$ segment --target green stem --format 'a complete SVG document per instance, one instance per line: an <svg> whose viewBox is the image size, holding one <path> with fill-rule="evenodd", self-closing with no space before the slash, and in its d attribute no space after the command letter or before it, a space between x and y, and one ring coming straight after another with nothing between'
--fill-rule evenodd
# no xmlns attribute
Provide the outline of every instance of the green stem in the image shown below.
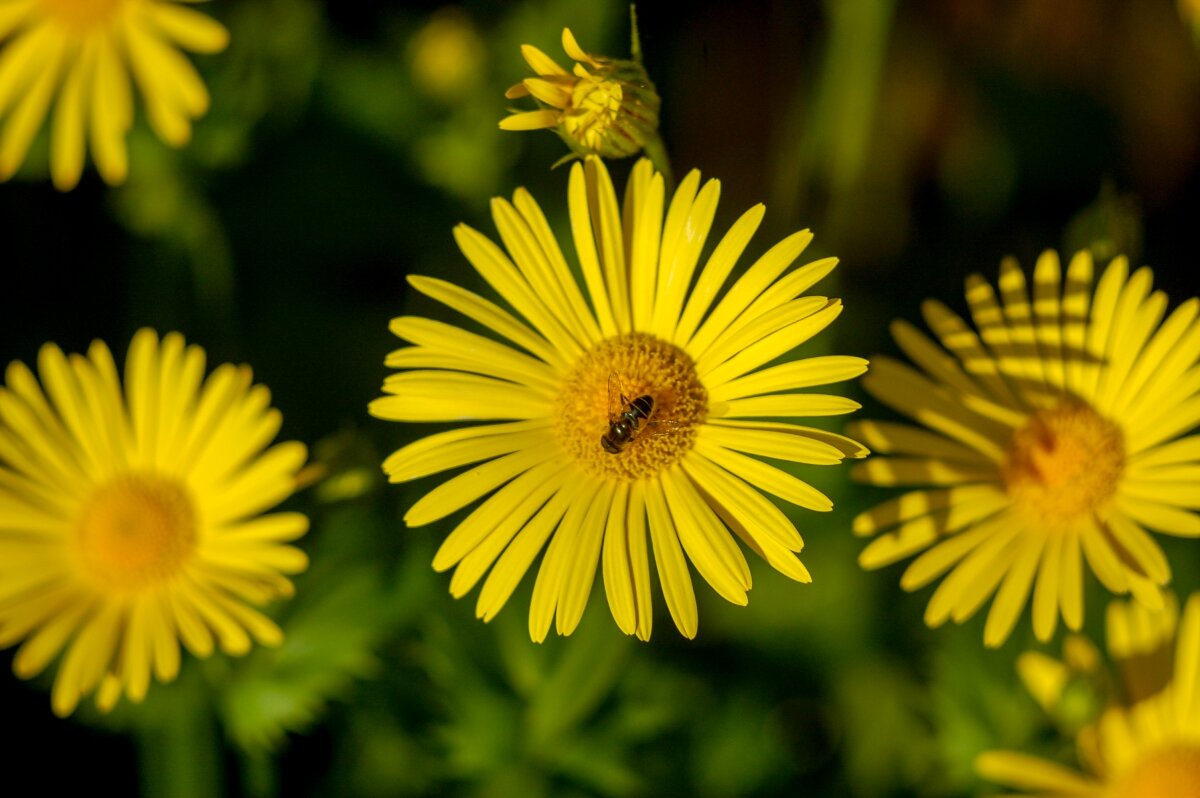
<svg viewBox="0 0 1200 798"><path fill-rule="evenodd" d="M673 176L667 151L656 129L653 136L645 141L642 146L645 154L651 161L654 166L663 176L667 197L673 192L674 185ZM640 66L643 66L643 57L638 26L636 4L631 3L629 7L631 32L631 55L634 62Z"/></svg>
<svg viewBox="0 0 1200 798"><path fill-rule="evenodd" d="M629 7L630 14L631 34L631 57L637 64L642 65L642 53L637 22L636 4L631 3Z"/></svg>
<svg viewBox="0 0 1200 798"><path fill-rule="evenodd" d="M168 711L156 716L157 723L147 723L138 729L137 746L144 795L160 798L208 798L225 793L217 721L201 690L180 690L175 697L179 700Z"/></svg>
<svg viewBox="0 0 1200 798"><path fill-rule="evenodd" d="M673 174L668 154L661 138L656 131L653 136L647 139L643 144L643 150L645 154L651 161L656 170L663 175L666 196L670 197L674 187Z"/></svg>
<svg viewBox="0 0 1200 798"><path fill-rule="evenodd" d="M243 775L242 782L246 795L252 798L276 798L279 793L278 779L274 764L270 755L262 751L244 754L241 759Z"/></svg>

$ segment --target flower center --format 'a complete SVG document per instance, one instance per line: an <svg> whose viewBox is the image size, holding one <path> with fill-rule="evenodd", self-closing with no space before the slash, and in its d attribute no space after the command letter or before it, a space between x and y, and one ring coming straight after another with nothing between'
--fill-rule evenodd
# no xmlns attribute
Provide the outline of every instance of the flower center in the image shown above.
<svg viewBox="0 0 1200 798"><path fill-rule="evenodd" d="M85 506L77 528L80 554L86 571L106 588L135 590L164 580L177 573L194 549L196 537L196 519L193 504L179 482L152 475L120 476L100 487Z"/></svg>
<svg viewBox="0 0 1200 798"><path fill-rule="evenodd" d="M697 377L692 359L676 346L645 334L638 333L607 339L584 355L563 381L555 430L559 442L587 471L598 476L632 480L658 473L683 457L692 447L696 426L707 418L707 393Z"/></svg>
<svg viewBox="0 0 1200 798"><path fill-rule="evenodd" d="M1123 436L1119 428L1085 404L1072 401L1034 414L1011 438L1003 471L1005 486L1015 505L1041 521L1067 522L1092 513L1104 506L1114 494L1123 470L1125 457Z"/></svg>
<svg viewBox="0 0 1200 798"><path fill-rule="evenodd" d="M1105 798L1197 798L1200 794L1200 745L1180 743L1157 749L1143 756L1134 765L1112 784Z"/></svg>
<svg viewBox="0 0 1200 798"><path fill-rule="evenodd" d="M47 15L64 27L79 32L86 32L102 26L112 15L114 11L124 0L40 0Z"/></svg>
<svg viewBox="0 0 1200 798"><path fill-rule="evenodd" d="M599 151L603 145L605 138L613 134L616 120L621 110L624 94L620 82L593 77L579 79L575 84L570 109L561 117L565 133L591 151Z"/></svg>

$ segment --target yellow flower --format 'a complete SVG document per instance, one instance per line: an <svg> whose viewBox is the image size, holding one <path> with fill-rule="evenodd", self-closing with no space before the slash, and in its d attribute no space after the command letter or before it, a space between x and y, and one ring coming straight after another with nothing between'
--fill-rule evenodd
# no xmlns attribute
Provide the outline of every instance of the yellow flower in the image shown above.
<svg viewBox="0 0 1200 798"><path fill-rule="evenodd" d="M1100 670L1100 654L1088 638L1079 634L1070 634L1064 639L1062 660L1056 659L1039 651L1027 651L1018 656L1016 663L1018 672L1027 690L1043 709L1078 728L1080 716L1094 711L1093 683L1098 681ZM1073 692L1076 697L1072 706L1063 707L1063 702Z"/></svg>
<svg viewBox="0 0 1200 798"><path fill-rule="evenodd" d="M926 549L906 570L900 581L905 590L919 589L950 571L930 599L925 618L930 626L965 620L995 593L984 634L986 645L998 646L1008 637L1032 590L1033 629L1040 640L1052 637L1060 613L1069 628L1079 630L1083 617L1083 562L1113 593L1131 593L1149 607L1162 606L1158 588L1171 578L1168 562L1147 529L1180 536L1200 536L1200 517L1196 516L1200 438L1180 437L1200 421L1200 324L1196 322L1200 299L1188 300L1163 321L1168 299L1160 292L1151 293L1152 273L1143 267L1131 275L1124 257L1113 260L1093 289L1093 261L1086 252L1073 257L1063 281L1058 257L1050 251L1039 257L1033 276L1032 299L1021 269L1009 259L1000 267L1000 296L977 274L967 280L967 298L977 331L938 301L927 301L922 309L941 346L904 321L891 328L898 345L921 369L882 357L863 385L882 402L922 425L864 421L851 433L882 454L855 468L856 477L878 485L920 487L858 516L853 525L858 535L882 534L860 554L863 567L877 568Z"/></svg>
<svg viewBox="0 0 1200 798"><path fill-rule="evenodd" d="M297 513L259 514L289 496L306 451L301 443L283 443L263 452L281 425L264 386L252 386L249 367L224 364L204 380L205 352L173 332L160 341L151 330L142 330L133 339L125 367L124 392L109 348L97 340L85 355L66 356L52 343L42 347L38 361L42 384L22 362L10 364L0 396L0 646L23 642L12 663L18 677L33 678L63 649L51 701L57 715L70 714L82 696L97 688L97 706L109 710L124 692L134 702L146 696L152 673L162 683L175 678L180 666L179 641L200 658L212 653L215 641L227 654L245 654L253 639L271 646L281 642L280 628L251 607L293 592L287 575L306 568L306 555L285 543L303 535L308 519Z"/></svg>
<svg viewBox="0 0 1200 798"><path fill-rule="evenodd" d="M419 31L414 34L409 45L412 72L415 84L427 94L443 102L451 103L461 99L482 79L487 53L487 45L477 30L470 16L461 7L445 6L434 13Z"/></svg>
<svg viewBox="0 0 1200 798"><path fill-rule="evenodd" d="M650 547L670 614L684 636L697 633L697 609L688 562L724 599L745 605L751 571L730 531L782 573L805 583L811 576L794 554L803 544L793 523L760 489L804 508L825 512L833 506L825 496L786 470L750 455L822 466L865 455L865 448L842 436L791 423L791 418L849 413L859 406L846 398L796 390L851 379L867 368L861 358L822 356L767 365L810 339L841 313L840 300L801 294L837 265L832 257L787 271L813 237L806 230L784 238L727 287L729 276L765 212L761 204L747 211L725 235L702 268L697 268L718 201L719 183L690 172L667 205L662 177L644 159L634 166L622 209L602 160L592 157L571 168L568 202L578 266L569 266L540 208L525 190L492 202L493 217L507 252L465 224L455 229L456 240L471 264L517 314L452 284L428 277L410 277L411 286L493 332L501 341L426 318L397 317L390 329L412 345L391 353L386 364L405 371L389 376L370 410L376 417L409 422L490 422L433 434L397 451L383 463L393 483L468 465L473 466L427 493L404 516L408 525L430 524L483 499L449 534L432 562L439 572L455 567L449 590L460 598L489 571L475 610L486 621L499 611L543 547L528 625L533 640L543 640L554 617L559 634L570 634L582 616L599 562L612 615L623 632L647 639L651 633Z"/></svg>
<svg viewBox="0 0 1200 798"><path fill-rule="evenodd" d="M204 115L210 100L202 80L178 49L208 54L222 50L229 40L225 28L205 15L181 6L178 0L8 0L0 5L0 117L6 117L0 130L0 180L8 180L19 167L53 100L56 104L50 135L50 169L54 185L62 191L75 187L82 172L86 148L89 144L99 173L110 185L124 181L128 170L125 137L131 127L134 107L129 76L136 82L154 133L171 146L181 146L189 140L191 120Z"/></svg>
<svg viewBox="0 0 1200 798"><path fill-rule="evenodd" d="M580 47L569 29L564 29L562 39L563 49L576 63L573 72L568 72L536 47L523 44L521 53L537 77L528 78L506 91L506 98L514 99L532 95L543 107L537 111L515 112L500 122L501 129L517 131L554 128L575 154L620 158L636 154L657 134L660 100L641 63L590 55Z"/></svg>
<svg viewBox="0 0 1200 798"><path fill-rule="evenodd" d="M1106 619L1107 647L1111 658L1117 666L1125 697L1131 704L1159 692L1171 678L1171 651L1178 624L1178 603L1173 593L1164 591L1161 610L1150 610L1138 603L1110 602Z"/></svg>
<svg viewBox="0 0 1200 798"><path fill-rule="evenodd" d="M1035 791L1045 798L1187 798L1200 795L1200 609L1200 594L1194 594L1189 601L1176 637L1173 673L1167 686L1151 696L1130 705L1112 705L1092 724L1084 728L1076 738L1078 752L1084 767L1083 773L1031 755L1010 751L994 751L980 755L976 767L985 778L1016 788ZM1109 649L1114 647L1111 615ZM1117 613L1122 616L1129 611L1119 607Z"/></svg>

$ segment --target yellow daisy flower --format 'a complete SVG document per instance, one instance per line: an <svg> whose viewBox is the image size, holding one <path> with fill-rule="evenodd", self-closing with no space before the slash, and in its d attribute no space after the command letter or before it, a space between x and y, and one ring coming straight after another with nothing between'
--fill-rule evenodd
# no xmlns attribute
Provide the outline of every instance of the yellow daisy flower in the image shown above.
<svg viewBox="0 0 1200 798"><path fill-rule="evenodd" d="M1168 685L1155 694L1129 706L1113 705L1094 723L1083 729L1075 739L1084 770L1080 772L1037 757L1011 751L994 751L980 755L976 767L983 777L1015 788L1033 791L1045 798L1189 798L1200 795L1200 594L1194 594L1187 604L1175 642L1174 668Z"/></svg>
<svg viewBox="0 0 1200 798"><path fill-rule="evenodd" d="M73 189L81 175L88 141L100 176L111 185L124 181L128 168L125 138L134 119L130 75L137 84L152 128L162 140L177 148L189 140L191 121L206 113L210 99L203 82L179 49L200 53L214 53L226 47L229 33L217 21L179 4L190 0L1 0L0 13L0 117L6 117L0 130L0 181L9 179L21 164L53 101L56 105L50 135L50 171L55 186L61 190Z"/></svg>
<svg viewBox="0 0 1200 798"><path fill-rule="evenodd" d="M851 379L867 368L861 358L825 356L769 364L815 336L842 312L840 300L801 294L837 265L832 257L787 271L813 237L804 230L775 245L728 287L728 278L765 212L761 204L748 210L723 237L702 268L696 269L715 214L720 184L691 171L667 203L663 179L644 158L631 172L622 209L603 161L592 156L569 173L569 211L578 267L568 264L539 206L524 189L493 201L493 216L505 249L463 224L455 229L456 240L470 263L516 313L452 284L429 277L410 277L411 286L487 328L506 343L433 320L406 316L392 321L392 332L412 345L391 353L386 364L404 371L390 376L369 410L379 418L411 422L500 422L463 426L424 438L395 452L383 465L392 482L402 482L465 465L473 466L427 493L404 516L408 525L426 525L482 500L447 536L432 564L439 571L455 568L449 590L460 598L487 574L475 610L485 622L497 614L544 546L528 619L531 638L543 641L554 618L559 634L570 634L582 616L599 562L612 615L623 632L647 639L651 633L650 549L674 623L687 638L697 633L697 609L688 562L723 598L744 606L751 583L749 567L730 531L782 573L804 583L811 577L795 555L803 544L793 523L760 489L806 509L828 511L831 501L787 470L755 457L828 466L866 453L860 444L839 435L792 423L791 418L849 413L859 406L846 398L796 390Z"/></svg>
<svg viewBox="0 0 1200 798"><path fill-rule="evenodd" d="M985 644L998 647L1009 635L1032 590L1033 628L1041 641L1052 637L1060 612L1067 626L1078 631L1083 619L1083 562L1113 593L1131 593L1150 607L1162 606L1158 588L1171 578L1168 562L1147 529L1180 536L1200 536L1200 517L1196 515L1200 437L1180 437L1200 421L1200 328L1197 299L1188 300L1163 321L1168 299L1160 292L1151 293L1152 275L1147 267L1130 274L1125 258L1114 259L1093 288L1093 261L1086 252L1074 256L1063 279L1057 254L1046 252L1037 260L1031 295L1022 270L1010 259L1001 264L999 294L978 274L967 279L967 298L977 331L938 301L926 301L922 312L942 346L900 320L891 327L895 340L920 369L881 357L863 385L882 402L922 426L872 421L857 424L853 433L882 455L856 467L854 476L877 485L919 487L860 515L853 524L857 535L881 535L860 554L863 567L877 568L924 550L900 579L905 590L917 590L949 572L932 596L924 619L931 626L964 621L995 593L984 632Z"/></svg>
<svg viewBox="0 0 1200 798"><path fill-rule="evenodd" d="M577 63L570 73L533 45L522 45L522 55L536 75L510 88L505 95L509 100L531 96L542 106L539 110L514 113L499 122L502 129L516 131L554 128L576 155L596 154L604 157L619 158L634 155L657 136L660 100L642 65L636 61L627 61L589 54L580 47L570 30L564 28L562 39L563 50Z"/></svg>
<svg viewBox="0 0 1200 798"><path fill-rule="evenodd" d="M1152 611L1139 603L1110 602L1106 618L1107 648L1111 659L1116 665L1125 696L1129 703L1135 703L1158 692L1169 682L1172 669L1172 648L1177 632L1179 617L1178 602L1174 594L1163 590L1162 609Z"/></svg>
<svg viewBox="0 0 1200 798"><path fill-rule="evenodd" d="M33 678L64 650L52 691L52 707L61 717L71 713L82 696L97 688L97 706L108 711L124 692L135 703L146 695L152 674L163 683L176 677L180 664L179 641L200 658L212 653L215 641L227 654L245 654L254 640L272 646L282 641L278 626L251 607L293 592L287 575L306 568L306 555L286 543L305 534L308 519L297 513L259 514L289 496L306 454L302 443L281 443L264 452L282 421L264 386L251 386L251 369L224 364L204 380L205 352L172 332L159 341L154 332L142 329L132 340L125 368L124 391L107 345L94 341L87 355L66 356L53 343L43 347L37 360L42 382L21 362L10 364L0 396L0 645L21 644L12 664L18 677Z"/></svg>
<svg viewBox="0 0 1200 798"><path fill-rule="evenodd" d="M1070 687L1081 683L1090 687L1092 682L1097 681L1100 673L1101 655L1092 642L1082 634L1070 634L1065 637L1062 648L1062 659L1057 659L1039 651L1027 651L1018 656L1016 663L1018 673L1028 692L1048 714L1072 714L1067 720L1077 721L1077 714L1091 710L1090 695L1085 696L1080 706L1067 708L1072 712L1066 713L1060 704L1067 695Z"/></svg>

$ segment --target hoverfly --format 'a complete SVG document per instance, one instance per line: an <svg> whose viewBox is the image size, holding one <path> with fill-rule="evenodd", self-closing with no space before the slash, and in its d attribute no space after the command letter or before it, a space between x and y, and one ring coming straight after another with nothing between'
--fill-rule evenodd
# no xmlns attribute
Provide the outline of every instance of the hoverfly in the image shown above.
<svg viewBox="0 0 1200 798"><path fill-rule="evenodd" d="M610 454L620 454L624 447L636 439L641 431L661 424L671 424L678 423L665 420L649 420L655 408L655 400L650 394L642 394L630 400L620 387L617 375L612 373L609 380L609 428L600 438L601 447ZM619 404L613 400L619 396ZM617 407L621 408L617 412L613 412Z"/></svg>

